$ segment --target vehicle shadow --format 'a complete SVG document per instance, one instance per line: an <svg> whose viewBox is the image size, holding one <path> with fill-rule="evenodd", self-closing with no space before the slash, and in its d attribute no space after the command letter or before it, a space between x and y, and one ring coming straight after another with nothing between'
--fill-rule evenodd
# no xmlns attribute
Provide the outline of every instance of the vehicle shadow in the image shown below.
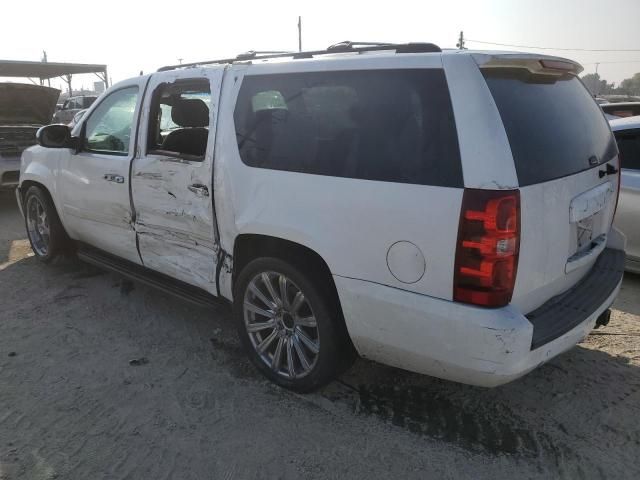
<svg viewBox="0 0 640 480"><path fill-rule="evenodd" d="M572 465L591 465L594 471L598 470L598 459L613 455L620 458L620 466L637 465L635 458L640 447L640 345L640 331L637 337L630 336L629 346L636 356L621 356L595 349L590 337L580 345L512 383L491 389L469 386L415 374L361 360L337 382L326 388L321 395L335 402L344 404L356 414L371 416L420 435L451 443L473 452L496 454L515 454L538 458L545 457L560 469L573 459ZM610 327L618 330L622 327L613 320ZM613 447L615 451L607 454L607 447ZM571 471L569 476L578 475L580 471Z"/></svg>

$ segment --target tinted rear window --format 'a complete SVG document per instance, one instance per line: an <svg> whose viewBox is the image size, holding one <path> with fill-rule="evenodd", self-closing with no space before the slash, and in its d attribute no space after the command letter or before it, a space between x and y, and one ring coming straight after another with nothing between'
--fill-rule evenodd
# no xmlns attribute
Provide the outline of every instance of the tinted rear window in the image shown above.
<svg viewBox="0 0 640 480"><path fill-rule="evenodd" d="M577 173L610 160L617 152L615 142L601 110L577 77L570 75L559 77L532 74L523 69L485 69L483 73L501 116L510 144L520 185L524 186L543 182Z"/></svg>
<svg viewBox="0 0 640 480"><path fill-rule="evenodd" d="M441 69L341 71L247 76L243 81L234 114L238 146L243 162L253 167L362 179L429 185L461 187L463 183L456 128L444 73Z"/></svg>
<svg viewBox="0 0 640 480"><path fill-rule="evenodd" d="M629 130L627 131L619 131L615 132L616 139L619 147L622 168L629 169L640 170L640 130Z"/></svg>

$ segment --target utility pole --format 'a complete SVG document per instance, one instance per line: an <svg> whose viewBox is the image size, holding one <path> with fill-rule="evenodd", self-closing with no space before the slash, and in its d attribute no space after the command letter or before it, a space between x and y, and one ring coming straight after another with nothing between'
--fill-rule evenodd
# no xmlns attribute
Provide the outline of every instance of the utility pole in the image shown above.
<svg viewBox="0 0 640 480"><path fill-rule="evenodd" d="M595 66L595 71L596 79L595 91L594 93L596 97L599 93L600 79L598 73L599 62L598 64L596 61Z"/></svg>
<svg viewBox="0 0 640 480"><path fill-rule="evenodd" d="M299 16L298 19L298 36L299 52L303 51L302 50L302 23L301 16Z"/></svg>
<svg viewBox="0 0 640 480"><path fill-rule="evenodd" d="M43 50L43 54L42 61L43 63L47 63L48 59L47 58L47 54L46 50ZM50 82L50 78L48 78L47 81L49 87L51 86ZM41 83L42 85L42 82Z"/></svg>
<svg viewBox="0 0 640 480"><path fill-rule="evenodd" d="M183 60L183 58L178 58L179 64L182 64Z"/></svg>
<svg viewBox="0 0 640 480"><path fill-rule="evenodd" d="M463 31L460 31L458 42L456 45L460 50L464 50L465 48L465 44L464 35Z"/></svg>

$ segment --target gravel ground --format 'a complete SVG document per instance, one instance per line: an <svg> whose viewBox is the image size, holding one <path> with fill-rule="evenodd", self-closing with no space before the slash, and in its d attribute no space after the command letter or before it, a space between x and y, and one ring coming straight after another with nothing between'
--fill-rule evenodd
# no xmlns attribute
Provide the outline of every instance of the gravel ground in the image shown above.
<svg viewBox="0 0 640 480"><path fill-rule="evenodd" d="M640 478L640 277L627 275L609 327L596 330L583 344L512 384L492 390L466 386L405 372L361 360L342 378L315 394L301 396L276 388L257 374L242 354L226 307L208 311L68 258L46 267L33 259L13 197L4 194L0 202L0 479L110 479L435 478Z"/></svg>

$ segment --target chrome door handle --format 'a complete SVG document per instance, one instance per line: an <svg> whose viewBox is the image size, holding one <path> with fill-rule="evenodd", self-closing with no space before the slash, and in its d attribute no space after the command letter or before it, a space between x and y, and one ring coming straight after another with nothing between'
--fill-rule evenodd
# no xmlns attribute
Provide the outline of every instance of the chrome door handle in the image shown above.
<svg viewBox="0 0 640 480"><path fill-rule="evenodd" d="M208 197L209 195L209 191L207 187L207 186L200 184L193 184L188 186L188 189L195 194L200 197Z"/></svg>
<svg viewBox="0 0 640 480"><path fill-rule="evenodd" d="M105 174L104 177L105 180L121 184L124 183L124 177L119 175L111 174Z"/></svg>

